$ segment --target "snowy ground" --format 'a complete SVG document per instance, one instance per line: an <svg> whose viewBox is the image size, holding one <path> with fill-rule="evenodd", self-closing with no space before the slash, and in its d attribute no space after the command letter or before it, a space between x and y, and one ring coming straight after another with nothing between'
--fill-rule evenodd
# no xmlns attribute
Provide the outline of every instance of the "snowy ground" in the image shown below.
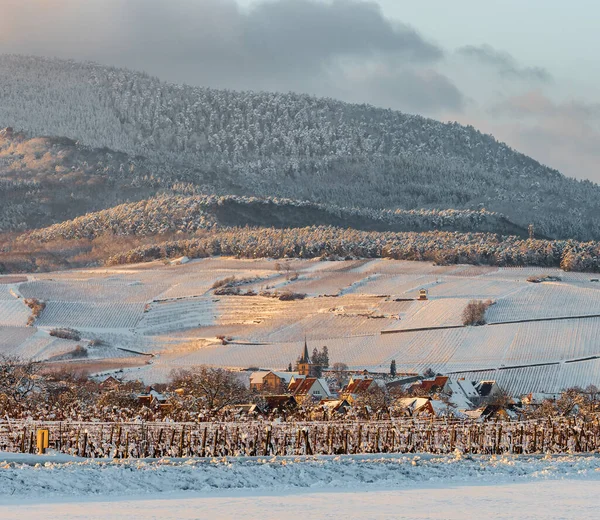
<svg viewBox="0 0 600 520"><path fill-rule="evenodd" d="M231 490L279 491L329 489L366 489L370 487L395 489L413 486L417 484L476 482L483 484L503 482L561 479L592 479L600 481L600 457L595 455L523 456L496 456L375 455L217 459L105 460L79 459L62 455L38 458L30 455L2 454L0 465L0 501L11 497L36 498L109 495L169 494L184 491L209 492Z"/></svg>
<svg viewBox="0 0 600 520"><path fill-rule="evenodd" d="M328 346L331 363L342 362L356 370L388 371L392 359L396 359L398 372L421 373L428 369L457 377L493 379L514 396L531 393L556 394L571 386L600 385L600 349L597 339L600 328L600 285L592 275L534 268L498 268L462 265L434 266L430 263L383 260L328 262L293 260L285 263L294 277L278 271L274 259L240 260L229 258L198 259L183 265L164 265L160 262L110 268L88 269L31 275L28 281L0 276L0 353L46 361L63 363L78 343L55 342L48 334L53 327L76 327L82 334L81 344L88 351L87 359L70 360L70 366L95 372L98 364L109 360L108 367L126 368L118 377L143 380L148 384L166 382L173 369L205 364L233 368L259 367L282 370L297 358L306 336L310 348ZM262 296L216 296L211 288L215 281L233 276L246 281L242 291L283 290L307 294L306 299L290 302ZM471 299L495 301L487 313L488 326L460 328L463 310ZM32 328L25 325L32 311L22 301L28 297L46 301L46 307ZM558 276L562 281L528 283L528 276ZM421 288L428 289L429 301L415 301ZM138 364L118 360L137 355ZM101 340L101 346L90 347L91 340ZM225 346L218 336L228 338Z"/></svg>
<svg viewBox="0 0 600 520"><path fill-rule="evenodd" d="M134 518L169 520L210 519L230 520L243 518L248 519L278 520L284 518L339 519L427 519L462 520L470 518L503 519L597 519L600 502L597 492L598 483L594 481L566 481L515 483L494 485L460 484L444 484L398 490L340 491L311 491L250 494L246 492L225 493L218 495L179 494L164 498L143 498L99 499L40 502L19 505L15 502L0 505L0 518L27 520L60 519L66 520L87 519L128 520Z"/></svg>
<svg viewBox="0 0 600 520"><path fill-rule="evenodd" d="M262 518L267 520L298 515L314 518L536 518L597 518L599 506L600 456L511 457L411 456L362 456L227 460L179 460L111 462L84 461L68 457L48 457L41 459L31 456L0 454L0 475L0 518L38 519L49 518L143 518L180 519L203 518Z"/></svg>

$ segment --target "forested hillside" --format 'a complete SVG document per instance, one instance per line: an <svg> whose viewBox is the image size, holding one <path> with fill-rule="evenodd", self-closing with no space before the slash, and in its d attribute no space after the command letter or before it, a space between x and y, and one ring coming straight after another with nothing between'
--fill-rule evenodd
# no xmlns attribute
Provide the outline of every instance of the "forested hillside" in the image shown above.
<svg viewBox="0 0 600 520"><path fill-rule="evenodd" d="M134 160L123 153L118 153L105 149L99 150L81 146L71 139L51 137L39 137L29 138L22 133L6 129L0 131L0 232L18 231L45 226L89 212L106 208L128 201L140 199L155 193L161 184L152 175L153 165L141 158Z"/></svg>
<svg viewBox="0 0 600 520"><path fill-rule="evenodd" d="M177 233L193 234L199 231L226 227L297 228L316 225L342 227L371 231L417 231L448 230L462 232L501 232L506 235L526 236L528 231L516 226L501 215L484 211L454 210L350 210L306 202L301 202L285 199L262 199L234 196L161 196L152 199L122 205L109 209L92 213L25 234L18 240L48 242L58 240L94 239L103 235L130 236L149 236Z"/></svg>
<svg viewBox="0 0 600 520"><path fill-rule="evenodd" d="M141 73L95 65L28 57L0 56L0 126L12 126L32 137L43 135L62 136L79 141L80 162L68 167L82 185L98 182L102 189L83 188L70 194L71 178L61 161L46 163L15 163L15 152L0 152L0 191L10 203L1 216L5 229L39 226L44 217L47 224L128 201L139 200L165 190L177 194L215 193L267 197L282 197L344 207L384 209L485 209L503 214L522 228L533 222L539 236L587 240L600 238L600 189L595 183L570 180L471 127L439 122L393 111L294 94L234 92L168 84ZM40 175L64 196L53 207L54 195L41 204L36 218L27 202L10 194L40 191ZM92 153L92 162L82 156Z"/></svg>

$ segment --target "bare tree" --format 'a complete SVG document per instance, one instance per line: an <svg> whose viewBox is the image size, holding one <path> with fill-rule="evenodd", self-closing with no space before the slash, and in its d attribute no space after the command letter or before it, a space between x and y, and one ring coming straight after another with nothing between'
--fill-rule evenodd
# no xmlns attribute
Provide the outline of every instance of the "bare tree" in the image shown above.
<svg viewBox="0 0 600 520"><path fill-rule="evenodd" d="M334 363L332 368L333 374L336 384L338 388L342 388L346 383L348 379L347 372L349 367L345 363L341 362Z"/></svg>
<svg viewBox="0 0 600 520"><path fill-rule="evenodd" d="M171 381L173 388L181 388L187 394L197 398L206 410L215 413L230 405L246 402L249 398L249 392L235 373L224 369L203 366L190 369L175 370L171 375Z"/></svg>
<svg viewBox="0 0 600 520"><path fill-rule="evenodd" d="M356 397L355 402L356 407L364 410L368 419L371 417L374 412L379 419L384 414L389 414L389 408L392 400L390 395L386 388L382 387L377 384L373 384L369 389L361 393Z"/></svg>
<svg viewBox="0 0 600 520"><path fill-rule="evenodd" d="M2 395L9 405L19 405L25 402L36 388L40 388L43 384L43 378L39 375L40 365L32 361L25 361L13 356L0 355L0 395Z"/></svg>

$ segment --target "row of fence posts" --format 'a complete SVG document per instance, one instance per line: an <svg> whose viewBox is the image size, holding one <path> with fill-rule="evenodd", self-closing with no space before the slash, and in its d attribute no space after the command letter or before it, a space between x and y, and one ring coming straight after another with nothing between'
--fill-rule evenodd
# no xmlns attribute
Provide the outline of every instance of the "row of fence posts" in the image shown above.
<svg viewBox="0 0 600 520"><path fill-rule="evenodd" d="M295 426L286 424L219 426L208 423L195 425L98 424L43 423L38 428L34 425L24 426L19 430L12 429L12 435L0 432L0 449L32 454L44 443L58 451L85 457L143 458L152 457L188 457L298 455L322 455L376 453L452 453L456 448L466 453L504 454L509 453L518 454L548 452L588 452L598 450L600 429L598 419L588 422L570 420L518 423L478 423L444 424L434 423L369 425L365 423L335 425L319 423ZM37 440L36 432L48 432L41 440Z"/></svg>

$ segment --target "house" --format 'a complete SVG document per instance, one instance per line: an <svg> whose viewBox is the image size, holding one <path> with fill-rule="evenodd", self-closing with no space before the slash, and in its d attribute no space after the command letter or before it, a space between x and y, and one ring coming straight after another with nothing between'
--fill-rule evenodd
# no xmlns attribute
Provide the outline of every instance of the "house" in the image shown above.
<svg viewBox="0 0 600 520"><path fill-rule="evenodd" d="M435 411L430 398L426 397L409 397L407 398L403 398L396 401L396 406L405 416L414 417L425 415L430 416L435 416Z"/></svg>
<svg viewBox="0 0 600 520"><path fill-rule="evenodd" d="M148 407L155 406L160 406L167 405L168 400L164 395L158 392L151 387L148 387L144 393L138 395L137 398L139 402Z"/></svg>
<svg viewBox="0 0 600 520"><path fill-rule="evenodd" d="M477 382L469 381L463 378L448 381L445 391L451 394L450 400L458 410L466 410L481 406L485 402L501 394L502 390L496 382L492 380L485 380Z"/></svg>
<svg viewBox="0 0 600 520"><path fill-rule="evenodd" d="M264 412L259 405L250 403L250 404L233 405L229 406L223 410L231 412L236 416L249 415L260 416L264 415Z"/></svg>
<svg viewBox="0 0 600 520"><path fill-rule="evenodd" d="M483 406L474 410L465 410L464 414L471 419L481 422L492 420L508 421L517 419L519 416L519 411L514 406L488 405L487 406Z"/></svg>
<svg viewBox="0 0 600 520"><path fill-rule="evenodd" d="M330 398L331 394L329 387L325 379L312 377L307 377L303 378L298 378L293 380L288 387L288 392L292 394L297 400L302 401L309 399L321 401L321 399Z"/></svg>
<svg viewBox="0 0 600 520"><path fill-rule="evenodd" d="M119 380L112 376L109 376L103 381L99 384L100 389L105 390L112 389L119 386L121 383Z"/></svg>
<svg viewBox="0 0 600 520"><path fill-rule="evenodd" d="M344 415L351 408L351 404L345 399L323 399L320 403L329 413L330 415L337 414Z"/></svg>
<svg viewBox="0 0 600 520"><path fill-rule="evenodd" d="M458 410L467 410L472 408L478 404L480 399L479 393L472 382L460 377L459 379L448 381L446 389L451 395L450 400L455 405Z"/></svg>
<svg viewBox="0 0 600 520"><path fill-rule="evenodd" d="M279 373L272 371L258 371L252 373L250 377L250 390L280 392L288 384L291 377L289 372L287 378L283 373Z"/></svg>
<svg viewBox="0 0 600 520"><path fill-rule="evenodd" d="M347 400L351 403L358 396L368 391L372 388L378 384L371 378L367 376L353 376L348 383L344 389L340 392L340 397Z"/></svg>
<svg viewBox="0 0 600 520"><path fill-rule="evenodd" d="M424 395L430 395L441 392L445 391L449 378L446 376L436 376L435 378L425 379L418 382L412 385L409 389L409 393L413 394Z"/></svg>
<svg viewBox="0 0 600 520"><path fill-rule="evenodd" d="M480 398L480 402L485 399L489 399L501 394L502 390L496 382L497 381L481 381L475 384L475 388L478 393Z"/></svg>
<svg viewBox="0 0 600 520"><path fill-rule="evenodd" d="M420 381L420 376L416 375L404 376L399 378L392 381L386 382L385 385L388 390L400 390L404 391L409 389L412 384Z"/></svg>
<svg viewBox="0 0 600 520"><path fill-rule="evenodd" d="M428 300L428 293L426 289L420 289L418 299L422 301Z"/></svg>
<svg viewBox="0 0 600 520"><path fill-rule="evenodd" d="M271 411L291 411L298 407L298 402L294 396L286 395L268 395L264 397L266 405L264 410Z"/></svg>
<svg viewBox="0 0 600 520"><path fill-rule="evenodd" d="M444 400L432 399L430 402L434 411L434 415L437 417L451 417L463 419L467 419L467 416L463 410L458 410L453 403L449 400Z"/></svg>

